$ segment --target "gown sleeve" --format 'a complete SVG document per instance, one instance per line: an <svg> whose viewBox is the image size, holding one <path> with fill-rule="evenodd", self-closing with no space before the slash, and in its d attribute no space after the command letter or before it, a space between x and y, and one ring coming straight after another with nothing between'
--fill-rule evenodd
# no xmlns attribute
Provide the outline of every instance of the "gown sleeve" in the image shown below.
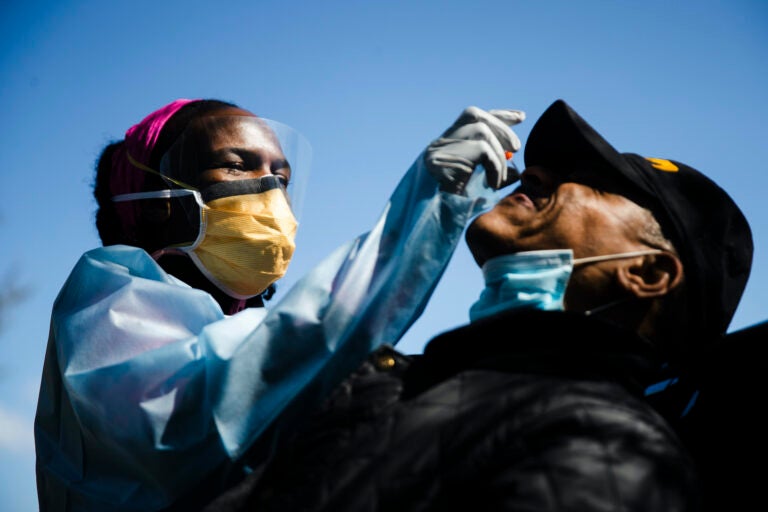
<svg viewBox="0 0 768 512"><path fill-rule="evenodd" d="M472 177L464 197L440 191L419 157L397 186L373 229L335 250L291 288L280 302L268 308L251 308L227 317L208 293L190 287L164 272L144 250L123 245L93 249L81 257L55 300L35 422L38 490L41 511L151 511L166 507L223 462L239 458L292 402L312 389L321 390L343 379L368 353L383 343L396 343L420 315L448 263L469 220L491 204L495 193L485 186L482 168Z"/></svg>

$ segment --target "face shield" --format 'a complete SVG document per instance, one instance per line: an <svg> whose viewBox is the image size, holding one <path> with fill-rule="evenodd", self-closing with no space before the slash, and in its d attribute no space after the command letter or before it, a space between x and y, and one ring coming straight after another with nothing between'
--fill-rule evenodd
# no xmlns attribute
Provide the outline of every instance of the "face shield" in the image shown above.
<svg viewBox="0 0 768 512"><path fill-rule="evenodd" d="M310 168L311 148L307 140L293 128L279 122L258 117L230 115L209 115L193 121L165 154L161 160L158 172L165 180L169 189L163 195L163 199L169 201L171 229L167 234L168 247L182 247L193 244L201 236L204 227L201 206L213 195L220 196L224 187L237 191L236 182L261 181L255 188L282 188L294 217L299 221Z"/></svg>
<svg viewBox="0 0 768 512"><path fill-rule="evenodd" d="M152 169L126 155L130 163L139 170L159 175L168 188L113 196L113 202L156 201L146 209L165 218L153 234L161 246L151 254L156 259L167 253L186 253L205 276L224 292L235 298L246 299L261 293L284 275L295 249L295 235L309 169L310 147L303 137L287 125L255 116L210 114L192 121L162 157L158 170Z"/></svg>

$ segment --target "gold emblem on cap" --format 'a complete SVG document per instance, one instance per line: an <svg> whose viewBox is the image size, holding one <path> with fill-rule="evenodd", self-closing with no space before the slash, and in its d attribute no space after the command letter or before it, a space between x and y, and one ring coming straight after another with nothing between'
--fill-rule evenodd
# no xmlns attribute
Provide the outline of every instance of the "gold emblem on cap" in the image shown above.
<svg viewBox="0 0 768 512"><path fill-rule="evenodd" d="M380 370L388 370L392 368L396 365L396 361L390 354L384 354L377 357L375 361L376 366Z"/></svg>
<svg viewBox="0 0 768 512"><path fill-rule="evenodd" d="M676 165L669 160L656 158L645 157L651 164L655 168L662 171L669 172L676 172L680 169Z"/></svg>

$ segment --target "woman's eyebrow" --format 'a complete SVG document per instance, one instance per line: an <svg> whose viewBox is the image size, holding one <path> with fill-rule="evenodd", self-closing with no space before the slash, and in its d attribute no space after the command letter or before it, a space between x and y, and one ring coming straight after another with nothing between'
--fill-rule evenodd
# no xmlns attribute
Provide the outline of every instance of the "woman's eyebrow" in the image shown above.
<svg viewBox="0 0 768 512"><path fill-rule="evenodd" d="M222 148L201 151L201 158L212 159L218 159L235 156L245 159L251 160L256 159L262 160L263 156L261 151L237 146L230 146Z"/></svg>

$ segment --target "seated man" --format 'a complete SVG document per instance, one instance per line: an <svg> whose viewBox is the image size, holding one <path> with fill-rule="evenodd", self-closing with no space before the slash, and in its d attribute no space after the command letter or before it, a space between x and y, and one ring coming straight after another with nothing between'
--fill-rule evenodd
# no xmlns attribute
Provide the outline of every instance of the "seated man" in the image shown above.
<svg viewBox="0 0 768 512"><path fill-rule="evenodd" d="M272 459L204 510L294 510L371 511L438 510L679 511L700 509L702 491L693 460L673 428L688 404L667 400L653 390L723 338L740 299L751 268L752 240L747 221L727 193L697 170L679 162L618 152L566 103L559 99L536 121L525 146L526 166L519 187L473 221L466 233L467 242L485 278L486 288L471 309L469 324L441 334L430 341L422 355L406 356L387 346L379 349L335 391L300 433L285 441ZM437 176L443 163L462 160L444 141L449 132L435 142L424 158Z"/></svg>

